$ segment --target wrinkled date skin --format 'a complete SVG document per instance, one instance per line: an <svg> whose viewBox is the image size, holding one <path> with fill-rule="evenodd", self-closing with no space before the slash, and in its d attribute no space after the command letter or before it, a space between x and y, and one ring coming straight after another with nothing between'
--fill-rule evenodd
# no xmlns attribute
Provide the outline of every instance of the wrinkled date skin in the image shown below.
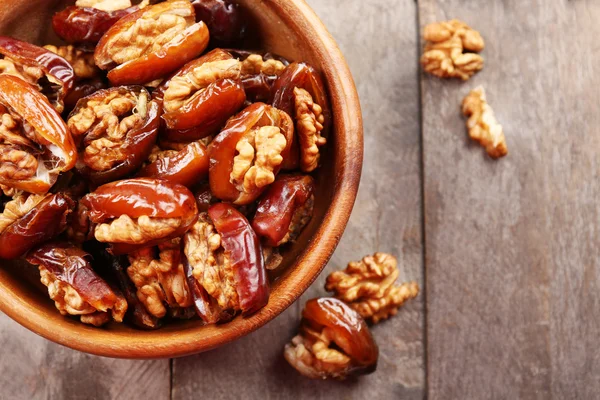
<svg viewBox="0 0 600 400"><path fill-rule="evenodd" d="M336 345L342 349L352 360L352 365L346 374L359 375L375 372L377 365L379 350L364 319L341 300L334 298L318 298L307 301L302 314L303 318L302 324L308 326L312 329L321 329L325 327L332 328L341 339L336 340Z"/></svg>
<svg viewBox="0 0 600 400"><path fill-rule="evenodd" d="M26 73L21 71L21 75L30 83L37 87L50 101L59 113L64 109L64 99L69 93L73 86L75 77L72 66L64 59L48 50L38 46L9 37L0 36L0 54L14 62L18 70L24 67L39 69L45 76L41 79L31 77Z"/></svg>
<svg viewBox="0 0 600 400"><path fill-rule="evenodd" d="M327 137L331 120L331 114L327 97L324 85L318 73L310 66L304 63L291 63L273 84L271 104L275 107L284 111L295 119L295 113L294 106L295 102L294 89L296 87L304 89L312 96L314 102L321 106L324 119L322 136ZM285 170L297 169L299 164L299 152L296 134L292 148L292 154L284 163L282 167Z"/></svg>
<svg viewBox="0 0 600 400"><path fill-rule="evenodd" d="M60 172L68 171L74 167L77 159L75 144L62 118L50 104L47 99L32 86L20 79L10 75L0 75L0 114L9 114L13 119L21 121L17 125L18 133L0 136L0 184L13 188L33 193L42 194L47 192L55 182ZM20 176L10 171L14 169L17 173L23 173L22 165L13 161L11 155L16 153L27 154L30 161L36 165L28 176ZM34 132L33 139L25 138L23 122L26 122L30 135Z"/></svg>
<svg viewBox="0 0 600 400"><path fill-rule="evenodd" d="M258 207L253 220L252 225L257 234L264 238L265 243L270 246L278 246L289 230L292 219L296 210L304 205L313 194L315 189L314 179L306 174L305 176L281 176L272 184L271 184L258 203Z"/></svg>
<svg viewBox="0 0 600 400"><path fill-rule="evenodd" d="M209 207L219 201L211 193L209 184L205 183L198 188L194 193L199 212L207 212Z"/></svg>
<svg viewBox="0 0 600 400"><path fill-rule="evenodd" d="M92 268L90 263L92 258L87 252L67 242L49 242L30 252L27 256L27 261L35 265L43 266L59 280L72 286L77 292L83 300L98 310L105 310L124 300L121 296L115 293L112 289Z"/></svg>
<svg viewBox="0 0 600 400"><path fill-rule="evenodd" d="M112 26L123 17L139 10L137 5L125 9L112 11L106 11L88 7L84 7L70 6L55 14L52 19L52 25L54 30L57 35L68 43L81 44L96 44L109 29Z"/></svg>
<svg viewBox="0 0 600 400"><path fill-rule="evenodd" d="M145 115L142 115L140 109L133 109L141 118L132 126L128 126L126 134L119 147L122 152L126 153L125 159L108 170L96 170L93 165L88 164L84 155L85 148L99 137L95 135L96 125L82 135L81 151L77 166L79 173L90 179L93 184L98 185L118 179L130 174L140 167L150 154L156 141L160 124L160 107L158 102L154 100L150 101L150 95L145 88L138 86L127 86L106 89L98 91L80 100L70 115L70 118L78 113L81 109L85 109L90 102L100 102L116 93L118 96L133 95L139 100L147 102L144 108Z"/></svg>
<svg viewBox="0 0 600 400"><path fill-rule="evenodd" d="M165 137L169 140L183 142L201 139L217 132L231 116L241 108L246 99L245 91L240 81L236 79L220 79L208 85L200 94L193 96L178 109L170 112L166 110L162 117L165 122L167 129ZM215 49L199 58L188 63L160 86L152 96L162 99L172 80L183 76L207 63L233 59L232 55L228 52L221 49Z"/></svg>
<svg viewBox="0 0 600 400"><path fill-rule="evenodd" d="M37 245L53 238L60 234L66 228L67 222L67 217L75 205L73 201L68 197L62 194L54 194L47 197L40 202L34 208L10 225L0 233L0 258L9 259L17 258L23 255L30 249Z"/></svg>
<svg viewBox="0 0 600 400"><path fill-rule="evenodd" d="M240 205L249 204L261 194L265 188L258 188L250 193L241 192L231 181L230 177L233 169L234 161L237 152L236 145L250 130L265 126L278 126L286 139L286 148L282 151L283 164L289 155L294 134L293 127L288 115L264 103L254 103L229 120L219 135L209 145L210 164L209 171L209 179L211 190L215 196L224 201L229 201ZM275 175L279 172L280 166L274 169Z"/></svg>
<svg viewBox="0 0 600 400"><path fill-rule="evenodd" d="M108 71L108 78L112 85L145 84L165 77L202 53L209 43L209 30L204 22L195 23L195 12L190 2L186 0L175 0L146 7L122 18L109 29L96 46L94 58L98 67ZM169 41L155 50L151 46L139 55L126 57L127 61L116 63L111 56L115 50L122 50L122 47L135 47L136 43L131 43L131 30L134 29L133 36L148 34L147 32L138 32L140 25L136 24L138 20L150 21L157 20L162 14L182 17L188 22L186 27ZM150 33L155 37L164 32L158 31ZM124 39L129 43L123 44Z"/></svg>
<svg viewBox="0 0 600 400"><path fill-rule="evenodd" d="M236 286L241 308L244 315L249 315L259 310L267 304L270 290L259 240L246 218L230 204L224 203L218 203L209 207L208 213L217 231L221 236L222 244L234 270Z"/></svg>
<svg viewBox="0 0 600 400"><path fill-rule="evenodd" d="M192 142L174 155L160 158L143 168L138 174L139 177L159 178L168 180L174 183L180 184L188 187L192 187L203 180L208 176L209 160L206 148L201 142Z"/></svg>
<svg viewBox="0 0 600 400"><path fill-rule="evenodd" d="M203 21L207 24L211 37L211 41L216 45L231 44L243 39L246 29L246 27L239 8L237 5L224 0L192 0L192 4L195 8L196 18L197 21Z"/></svg>
<svg viewBox="0 0 600 400"><path fill-rule="evenodd" d="M198 213L196 202L192 193L184 186L160 179L142 178L135 178L109 183L101 186L91 193L82 198L81 205L85 207L92 223L99 224L126 214L131 218L138 218L144 216L155 218L177 218L182 220L177 230L165 237L139 244L134 245L126 243L111 243L111 250L114 255L126 254L142 247L148 247L169 239L181 236L190 228L197 219Z"/></svg>

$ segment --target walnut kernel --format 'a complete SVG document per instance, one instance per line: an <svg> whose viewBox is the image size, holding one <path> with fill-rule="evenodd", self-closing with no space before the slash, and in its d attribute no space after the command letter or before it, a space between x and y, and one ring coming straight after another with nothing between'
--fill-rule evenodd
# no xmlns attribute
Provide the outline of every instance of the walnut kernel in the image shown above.
<svg viewBox="0 0 600 400"><path fill-rule="evenodd" d="M301 157L300 160L300 168L305 172L310 172L317 168L319 160L319 147L326 145L326 138L322 137L321 133L323 129L324 117L322 113L322 109L318 104L314 103L313 99L309 92L301 88L296 87L294 89L297 133L300 146Z"/></svg>
<svg viewBox="0 0 600 400"><path fill-rule="evenodd" d="M508 152L505 138L502 127L496 119L493 111L486 100L485 91L483 87L479 86L471 91L464 99L462 103L462 112L468 119L466 123L470 138L480 143L486 150L488 155L493 158L499 158L505 156Z"/></svg>

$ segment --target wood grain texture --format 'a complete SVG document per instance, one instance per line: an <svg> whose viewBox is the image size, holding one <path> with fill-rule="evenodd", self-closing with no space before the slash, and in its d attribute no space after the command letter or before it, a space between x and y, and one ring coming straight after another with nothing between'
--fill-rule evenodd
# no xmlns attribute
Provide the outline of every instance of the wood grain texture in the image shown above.
<svg viewBox="0 0 600 400"><path fill-rule="evenodd" d="M375 251L386 251L400 256L401 279L418 281L422 286L421 188L417 54L416 5L413 0L384 1L337 0L308 0L310 4L321 18L340 46L350 66L360 94L365 128L365 156L360 190L350 222L334 255L325 271L298 302L264 328L223 348L196 356L174 360L173 399L180 400L199 395L221 398L310 399L388 399L392 398L423 399L425 384L423 354L423 308L421 295L390 320L374 327L374 335L380 346L381 355L377 373L351 382L315 382L299 376L282 358L283 345L295 334L299 320L299 312L308 298L326 295L323 285L327 273Z"/></svg>
<svg viewBox="0 0 600 400"><path fill-rule="evenodd" d="M141 361L111 359L88 355L53 343L36 335L0 313L0 346L2 353L0 360L0 398L18 400L42 399L55 400L83 400L92 399L97 400L120 399L168 399L170 394L170 375L169 360Z"/></svg>
<svg viewBox="0 0 600 400"><path fill-rule="evenodd" d="M427 298L428 384L430 399L523 398L587 399L600 397L598 338L600 333L598 291L600 283L597 243L600 211L597 199L600 192L598 153L600 142L597 99L600 82L600 53L595 39L599 33L600 3L593 0L518 1L440 0L419 0L420 27L430 22L458 18L480 31L486 41L484 70L465 84L422 75L422 90ZM480 84L486 88L488 99L506 133L509 155L495 162L486 157L483 149L469 142L459 104L469 90Z"/></svg>

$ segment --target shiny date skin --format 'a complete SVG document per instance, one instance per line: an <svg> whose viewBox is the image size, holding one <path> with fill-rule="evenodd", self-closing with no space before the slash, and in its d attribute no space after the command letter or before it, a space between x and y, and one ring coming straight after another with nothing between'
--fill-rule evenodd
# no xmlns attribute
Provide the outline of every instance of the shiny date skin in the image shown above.
<svg viewBox="0 0 600 400"><path fill-rule="evenodd" d="M70 6L61 11L57 12L52 19L52 25L54 30L57 35L68 43L93 45L97 43L108 30L118 21L123 17L139 10L137 5L121 10L109 11L99 10L94 8Z"/></svg>
<svg viewBox="0 0 600 400"><path fill-rule="evenodd" d="M189 188L194 186L208 177L209 161L208 153L205 145L199 142L191 142L173 156L162 157L141 169L137 176L142 177L157 178L164 179L179 184L183 185Z"/></svg>
<svg viewBox="0 0 600 400"><path fill-rule="evenodd" d="M224 203L218 203L209 207L208 214L221 238L221 242L234 270L234 276L241 309L244 315L250 315L265 306L268 302L270 289L259 240L246 218L230 204Z"/></svg>
<svg viewBox="0 0 600 400"><path fill-rule="evenodd" d="M94 56L96 64L99 68L109 71L107 76L112 85L145 84L167 76L199 55L206 49L209 39L209 30L204 22L195 23L188 27L173 39L157 50L148 52L136 58L117 65L109 56L109 51L114 38L121 35L125 32L140 19L146 18L155 19L162 14L168 12L174 12L194 16L196 12L188 1L175 0L149 6L137 11L122 18L113 25L103 36L96 47Z"/></svg>
<svg viewBox="0 0 600 400"><path fill-rule="evenodd" d="M282 240L290 230L290 226L295 212L307 202L314 193L315 187L313 178L307 175L302 176L281 176L272 184L268 188L259 201L256 213L252 222L252 226L258 235L262 237L266 244L270 246L278 246Z"/></svg>
<svg viewBox="0 0 600 400"><path fill-rule="evenodd" d="M273 84L272 89L271 105L286 112L293 118L296 118L294 109L295 101L294 88L298 87L306 90L312 97L314 102L321 106L324 119L322 135L327 138L331 123L331 114L328 100L323 82L315 69L307 64L295 62L289 65ZM282 169L287 170L297 169L299 165L299 149L296 135L295 134L290 157L283 161Z"/></svg>
<svg viewBox="0 0 600 400"><path fill-rule="evenodd" d="M153 100L147 103L144 119L134 126L130 127L121 146L127 154L126 159L113 167L105 171L98 171L93 169L85 163L82 151L77 164L77 169L80 174L90 179L94 185L100 185L126 176L137 170L149 156L156 141L160 124L160 106L157 101ZM146 89L140 86L123 86L100 90L80 100L70 116L77 114L81 108L85 108L89 102L97 102L115 93L125 94L133 93L138 97L143 96L147 99L151 98ZM96 137L89 137L87 132L83 136L83 148Z"/></svg>
<svg viewBox="0 0 600 400"><path fill-rule="evenodd" d="M23 255L32 248L57 236L64 231L67 225L67 217L71 212L75 205L72 199L65 195L59 193L48 196L39 203L31 210L10 225L0 233L0 258L7 259L14 259Z"/></svg>
<svg viewBox="0 0 600 400"><path fill-rule="evenodd" d="M41 86L41 91L46 96L56 109L61 113L64 108L64 99L69 93L74 85L75 75L72 67L66 60L44 48L6 36L0 36L0 54L10 59L22 67L33 67L41 69L45 76L49 84Z"/></svg>
<svg viewBox="0 0 600 400"><path fill-rule="evenodd" d="M254 201L266 188L258 188L249 193L240 192L230 180L236 153L236 146L243 136L253 129L269 125L279 127L287 142L287 146L282 153L283 163L289 157L292 140L294 134L292 121L288 115L274 108L263 103L254 103L229 120L224 128L209 146L210 163L209 174L209 179L211 190L215 196L225 201L229 201L241 205L248 204ZM274 169L274 174L278 173L280 166Z"/></svg>
<svg viewBox="0 0 600 400"><path fill-rule="evenodd" d="M204 21L207 25L210 32L212 45L217 45L232 44L239 41L244 37L246 30L244 19L238 6L228 1L222 0L191 0L194 7L197 21Z"/></svg>
<svg viewBox="0 0 600 400"><path fill-rule="evenodd" d="M354 375L360 375L372 373L376 370L379 353L378 347L364 319L341 300L334 298L318 298L307 301L302 314L303 318L302 324L314 330L319 330L323 328L331 328L335 333L335 344L343 350L352 360L352 364L345 374Z"/></svg>
<svg viewBox="0 0 600 400"><path fill-rule="evenodd" d="M80 248L68 242L56 241L47 243L31 251L26 258L28 262L45 268L60 281L67 283L76 290L83 300L99 311L106 311L118 304L126 304L125 300L120 293L115 293L108 283L99 276L93 269L91 264L92 256Z"/></svg>

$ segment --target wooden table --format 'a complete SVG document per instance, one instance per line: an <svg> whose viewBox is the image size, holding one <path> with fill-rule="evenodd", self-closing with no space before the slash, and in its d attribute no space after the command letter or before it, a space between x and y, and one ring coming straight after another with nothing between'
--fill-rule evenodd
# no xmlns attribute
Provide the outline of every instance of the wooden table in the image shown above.
<svg viewBox="0 0 600 400"><path fill-rule="evenodd" d="M600 2L596 0L309 0L339 43L353 71L362 101L365 124L365 159L361 190L348 228L329 266L328 271L379 250L399 255L402 280L417 280L426 290L394 318L372 329L381 349L378 373L347 383L309 381L297 375L282 359L281 350L296 328L300 309L307 298L323 294L324 273L298 303L264 328L224 348L201 355L174 360L144 361L114 360L85 355L45 341L0 315L0 399L177 399L200 398L331 399L419 399L425 397L445 399L529 398L590 399L600 396L600 354L596 346L600 336L600 274L598 245L600 210L596 200L600 194L599 126L600 56ZM485 69L468 82L440 80L421 74L418 65L420 29L428 22L458 18L478 29L486 40ZM458 105L466 93L480 83L487 89L488 98L506 132L510 155L498 161L491 161L478 146L468 141Z"/></svg>

